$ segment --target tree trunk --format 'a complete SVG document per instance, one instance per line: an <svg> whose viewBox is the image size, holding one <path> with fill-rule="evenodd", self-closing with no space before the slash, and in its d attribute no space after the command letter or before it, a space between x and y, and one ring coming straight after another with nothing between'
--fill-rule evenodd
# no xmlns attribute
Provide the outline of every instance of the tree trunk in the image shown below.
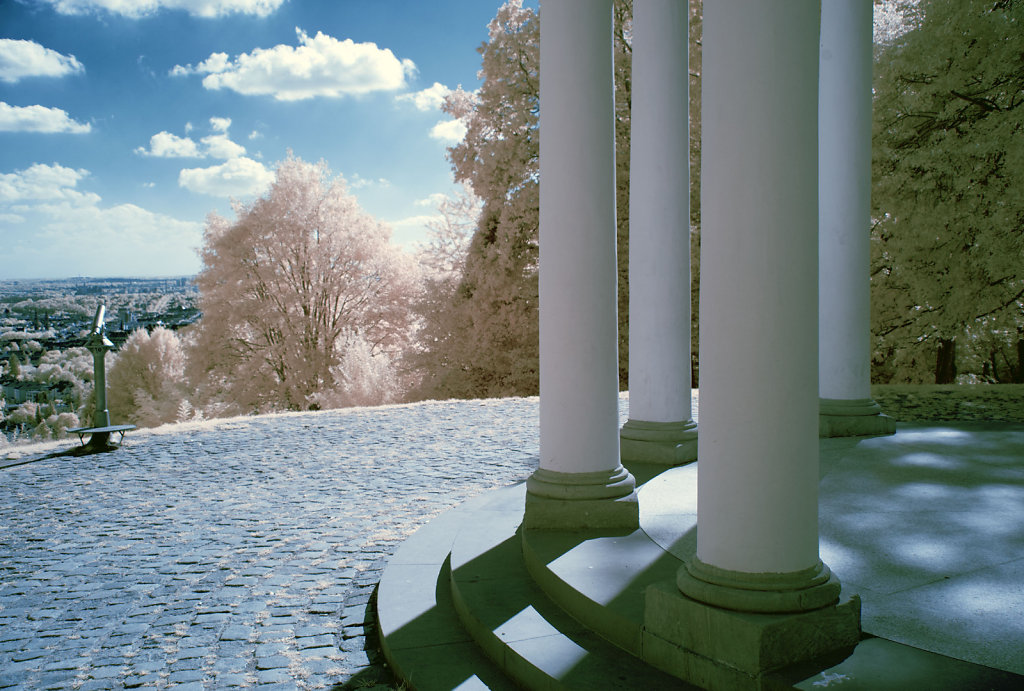
<svg viewBox="0 0 1024 691"><path fill-rule="evenodd" d="M1017 365L1013 372L1013 382L1020 384L1024 383L1024 329L1018 329L1017 354Z"/></svg>
<svg viewBox="0 0 1024 691"><path fill-rule="evenodd" d="M956 346L955 339L951 339L939 338L936 357L935 378L935 384L950 384L955 383L957 374L956 363Z"/></svg>

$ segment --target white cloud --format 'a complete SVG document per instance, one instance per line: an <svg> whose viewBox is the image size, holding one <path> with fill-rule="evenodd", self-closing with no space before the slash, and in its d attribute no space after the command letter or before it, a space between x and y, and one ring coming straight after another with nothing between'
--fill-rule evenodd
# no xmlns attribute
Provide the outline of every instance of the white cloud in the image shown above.
<svg viewBox="0 0 1024 691"><path fill-rule="evenodd" d="M434 193L425 198L415 201L415 205L424 207L437 208L442 203L448 199L447 195L443 193Z"/></svg>
<svg viewBox="0 0 1024 691"><path fill-rule="evenodd" d="M221 117L211 117L209 121L212 129L218 132L226 133L230 127L232 122L231 118Z"/></svg>
<svg viewBox="0 0 1024 691"><path fill-rule="evenodd" d="M216 133L205 137L200 140L202 147L189 137L179 137L166 131L162 131L152 136L149 149L139 147L134 151L140 155L156 157L215 158L227 160L243 156L247 152L244 147L232 141L227 133L231 123L231 118L212 117L210 121L211 127ZM190 123L185 128L187 133L193 129Z"/></svg>
<svg viewBox="0 0 1024 691"><path fill-rule="evenodd" d="M95 206L77 207L65 204L36 206L31 234L14 236L12 252L0 257L0 274L25 277L50 275L55 271L70 275L193 275L200 267L196 252L202 240L202 223L185 221L152 212L132 204L124 204L108 208Z"/></svg>
<svg viewBox="0 0 1024 691"><path fill-rule="evenodd" d="M388 222L392 227L398 229L426 227L429 224L443 218L439 215L435 214L429 215L419 215L407 217L396 221Z"/></svg>
<svg viewBox="0 0 1024 691"><path fill-rule="evenodd" d="M71 119L64 110L57 108L51 108L38 105L24 106L12 106L4 102L0 102L0 131L54 133L87 133L91 131L91 125L87 123L83 124Z"/></svg>
<svg viewBox="0 0 1024 691"><path fill-rule="evenodd" d="M197 145L191 138L186 137L182 138L162 130L151 137L149 150L139 146L135 151L141 155L157 157L202 157Z"/></svg>
<svg viewBox="0 0 1024 691"><path fill-rule="evenodd" d="M376 91L393 91L404 87L406 76L415 71L415 64L408 59L400 60L388 49L381 49L374 43L356 43L349 39L340 41L321 32L312 37L296 27L299 46L295 47L281 44L269 49L256 49L250 53L238 55L233 61L224 53L215 53L195 67L178 65L170 71L172 75L203 73L207 75L202 83L208 90L229 89L245 95L272 95L276 100L285 101L303 100L320 96L333 97L364 94Z"/></svg>
<svg viewBox="0 0 1024 691"><path fill-rule="evenodd" d="M388 222L393 230L393 242L409 249L413 249L428 237L430 226L443 220L440 215L435 214L431 215L418 215Z"/></svg>
<svg viewBox="0 0 1024 691"><path fill-rule="evenodd" d="M78 182L89 175L89 171L82 169L73 169L57 164L49 165L36 163L26 169L7 174L0 174L0 204L15 204L45 202L60 202L78 206L94 205L100 201L100 197L93 193L84 193L75 189Z"/></svg>
<svg viewBox="0 0 1024 691"><path fill-rule="evenodd" d="M151 212L130 203L101 209L99 195L76 189L78 182L90 175L87 170L69 168L56 163L49 165L37 163L26 169L0 175L0 236L4 237L7 251L0 253L0 275L19 277L52 275L55 266L68 274L98 275L193 274L198 266L195 250L201 240L202 225ZM32 228L31 234L20 231L4 232L4 226L24 225Z"/></svg>
<svg viewBox="0 0 1024 691"><path fill-rule="evenodd" d="M377 186L387 188L391 186L391 182L385 178L379 178L375 180L363 178L357 172L350 177L346 178L349 190L354 190L372 186Z"/></svg>
<svg viewBox="0 0 1024 691"><path fill-rule="evenodd" d="M449 88L438 82L434 82L432 86L426 89L416 92L398 95L395 99L401 102L412 102L419 111L427 111L440 109L446 96L452 91Z"/></svg>
<svg viewBox="0 0 1024 691"><path fill-rule="evenodd" d="M0 81L14 83L25 77L43 76L48 77L59 77L84 71L83 65L72 55L64 55L30 40L0 39Z"/></svg>
<svg viewBox="0 0 1024 691"><path fill-rule="evenodd" d="M439 122L430 130L429 137L443 141L454 143L462 140L468 130L462 120L454 119Z"/></svg>
<svg viewBox="0 0 1024 691"><path fill-rule="evenodd" d="M179 185L197 193L221 197L254 195L262 193L274 179L274 173L266 168L260 163L247 157L232 158L221 164L206 168L182 169L179 174Z"/></svg>
<svg viewBox="0 0 1024 691"><path fill-rule="evenodd" d="M153 14L162 9L183 10L194 16L206 18L215 18L234 13L254 15L264 17L275 11L285 0L47 0L59 13L75 15L104 11L130 18L137 18Z"/></svg>
<svg viewBox="0 0 1024 691"><path fill-rule="evenodd" d="M258 139L263 138L263 134L257 130L253 130L248 136L248 140L254 140Z"/></svg>
<svg viewBox="0 0 1024 691"><path fill-rule="evenodd" d="M246 152L246 148L234 142L225 134L218 134L205 137L201 140L204 145L209 156L224 160L234 159L243 156Z"/></svg>

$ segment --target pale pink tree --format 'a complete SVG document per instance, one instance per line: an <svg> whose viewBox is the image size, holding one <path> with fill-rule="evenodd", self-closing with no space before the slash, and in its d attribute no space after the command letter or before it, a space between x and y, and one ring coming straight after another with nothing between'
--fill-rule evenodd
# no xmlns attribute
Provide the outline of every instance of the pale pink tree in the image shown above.
<svg viewBox="0 0 1024 691"><path fill-rule="evenodd" d="M213 213L208 217L202 252L203 268L197 279L202 315L196 337L193 377L204 382L215 398L227 404L227 413L320 407L348 384L338 369L351 345L363 342L372 357L398 358L408 345L411 327L410 305L421 288L414 259L390 241L390 229L363 211L341 177L332 178L325 163L311 164L291 155L277 166L275 180L267 193L249 204L236 203L234 222Z"/></svg>
<svg viewBox="0 0 1024 691"><path fill-rule="evenodd" d="M107 374L107 403L112 417L119 423L127 422L145 427L180 421L180 412L188 395L186 379L186 353L180 340L174 332L163 327L156 327L150 334L144 329L135 330L112 359Z"/></svg>

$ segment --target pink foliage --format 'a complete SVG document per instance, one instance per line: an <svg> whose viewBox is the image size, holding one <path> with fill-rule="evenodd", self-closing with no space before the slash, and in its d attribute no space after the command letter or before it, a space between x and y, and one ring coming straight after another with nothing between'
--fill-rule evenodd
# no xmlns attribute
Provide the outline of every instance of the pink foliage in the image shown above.
<svg viewBox="0 0 1024 691"><path fill-rule="evenodd" d="M269 193L249 204L236 204L234 223L213 213L208 219L202 254L204 267L197 279L202 313L194 357L198 373L216 392L216 397L238 412L309 408L327 398L343 400L346 380L339 368L352 344L364 343L372 355L398 356L408 345L411 327L410 304L420 290L418 269L413 259L390 241L390 229L363 212L341 178L332 179L324 163L312 164L291 156L279 164Z"/></svg>
<svg viewBox="0 0 1024 691"><path fill-rule="evenodd" d="M140 328L133 332L119 352L114 355L108 366L107 383L107 400L112 420L118 423L128 422L141 426L152 426L179 421L178 411L186 397L186 355L180 340L174 332L158 326L151 334Z"/></svg>

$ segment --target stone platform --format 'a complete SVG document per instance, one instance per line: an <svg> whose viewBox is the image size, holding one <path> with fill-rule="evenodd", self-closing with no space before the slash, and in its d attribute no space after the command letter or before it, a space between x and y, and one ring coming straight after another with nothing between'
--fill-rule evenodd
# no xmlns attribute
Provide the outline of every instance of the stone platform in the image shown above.
<svg viewBox="0 0 1024 691"><path fill-rule="evenodd" d="M782 670L773 681L780 688L815 689L841 685L843 689L1024 689L1024 429L1019 425L972 423L903 424L893 437L821 440L821 556L842 579L845 591L862 596L864 637L849 658ZM643 664L643 602L647 586L672 580L681 560L696 548L696 464L667 470L650 466L631 466L640 488L641 531L618 535L521 531L524 487L513 487L483 495L430 523L399 549L384 574L377 603L384 650L398 672L416 689L507 688L513 683L533 688L689 688Z"/></svg>

